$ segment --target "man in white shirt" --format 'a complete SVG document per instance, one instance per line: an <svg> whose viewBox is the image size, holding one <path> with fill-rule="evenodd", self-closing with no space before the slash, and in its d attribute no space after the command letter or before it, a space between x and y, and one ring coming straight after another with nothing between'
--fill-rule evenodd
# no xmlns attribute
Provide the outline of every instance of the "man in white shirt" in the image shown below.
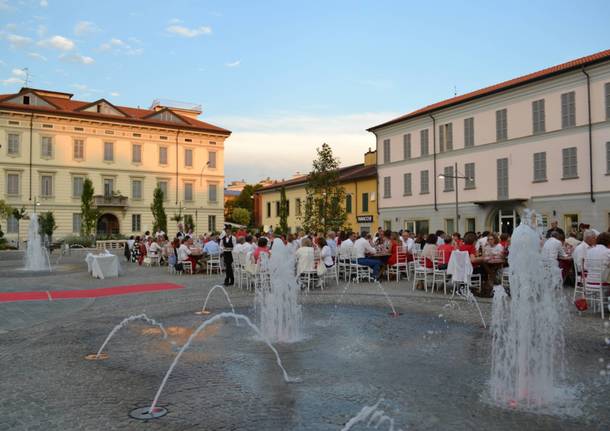
<svg viewBox="0 0 610 431"><path fill-rule="evenodd" d="M588 249L585 256L585 269L587 269L587 263L591 260L595 260L600 262L602 270L602 280L610 281L610 233L606 232L601 232L596 240L596 245Z"/></svg>
<svg viewBox="0 0 610 431"><path fill-rule="evenodd" d="M334 231L329 231L327 235L326 242L329 248L330 248L332 258L337 256L337 248L336 235Z"/></svg>
<svg viewBox="0 0 610 431"><path fill-rule="evenodd" d="M348 238L343 241L342 242L339 248L342 255L347 255L348 252L353 246L357 236L356 233L350 232Z"/></svg>
<svg viewBox="0 0 610 431"><path fill-rule="evenodd" d="M551 260L555 260L566 257L566 254L563 248L563 235L557 231L553 231L550 236L543 245L542 252L543 257Z"/></svg>
<svg viewBox="0 0 610 431"><path fill-rule="evenodd" d="M408 253L412 253L413 249L414 241L410 234L410 231L406 230L404 230L401 237L402 244L405 248Z"/></svg>
<svg viewBox="0 0 610 431"><path fill-rule="evenodd" d="M362 236L354 242L354 253L357 258L358 264L370 267L373 271L372 277L378 281L381 267L381 261L377 259L371 258L366 257L367 254L376 254L376 249L370 245L371 236L370 234L363 232Z"/></svg>
<svg viewBox="0 0 610 431"><path fill-rule="evenodd" d="M484 231L481 235L479 239L477 241L475 245L475 249L478 251L480 250L482 251L487 243L489 232L490 231Z"/></svg>
<svg viewBox="0 0 610 431"><path fill-rule="evenodd" d="M436 242L437 247L442 245L445 243L444 239L446 234L445 233L445 232L441 230L437 230L436 232L437 240L437 244Z"/></svg>
<svg viewBox="0 0 610 431"><path fill-rule="evenodd" d="M584 259L588 250L595 245L596 241L596 235L594 231L588 229L583 232L583 241L574 249L572 253L572 257L578 268L582 268L582 262Z"/></svg>

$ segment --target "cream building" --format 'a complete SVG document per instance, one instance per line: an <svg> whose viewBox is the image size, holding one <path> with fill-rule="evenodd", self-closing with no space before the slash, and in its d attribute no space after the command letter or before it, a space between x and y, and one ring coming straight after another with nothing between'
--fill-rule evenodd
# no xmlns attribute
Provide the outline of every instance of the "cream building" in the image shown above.
<svg viewBox="0 0 610 431"><path fill-rule="evenodd" d="M202 113L201 106L155 101L150 109L117 106L104 99L88 102L71 99L73 94L27 88L22 88L19 93L0 96L0 198L16 208L25 207L30 214L36 206L38 212L53 211L58 228L54 236L58 238L80 233L80 199L84 178L90 178L95 189L95 203L101 214L96 227L100 235L117 234L130 235L152 230L152 215L150 209L154 189L158 186L164 190L169 234L175 233L178 225L169 219L176 213L192 216L198 232L219 230L223 225L224 140L231 135L229 131L196 119ZM19 230L22 239L27 235L27 225L10 218L8 222L6 238L14 241Z"/></svg>
<svg viewBox="0 0 610 431"><path fill-rule="evenodd" d="M567 232L584 222L599 230L606 230L610 223L610 49L598 53L433 104L369 129L376 137L379 154L378 170L380 218L384 225L397 229L405 228L420 232L442 229L446 231L512 231L525 207L536 209L548 220L556 219ZM458 211L459 219L456 223L456 195L459 202ZM458 176L456 193L455 164Z"/></svg>

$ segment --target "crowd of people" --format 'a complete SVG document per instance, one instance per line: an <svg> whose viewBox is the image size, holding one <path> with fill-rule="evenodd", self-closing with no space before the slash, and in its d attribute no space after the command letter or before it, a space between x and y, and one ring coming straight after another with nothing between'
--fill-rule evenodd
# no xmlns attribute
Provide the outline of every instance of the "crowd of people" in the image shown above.
<svg viewBox="0 0 610 431"><path fill-rule="evenodd" d="M323 272L334 268L341 254L370 269L372 279L380 280L385 269L395 264L402 258L408 262L419 256L425 258L425 265L431 268L434 264L440 269L446 269L454 250L467 251L475 274L481 274L488 287L494 282L498 270L507 265L507 257L510 252L510 234L490 232L447 233L441 230L429 234L415 233L405 230L395 232L379 228L375 233L350 231L306 233L302 232L277 235L272 232L250 233L243 229L234 232L228 224L222 233L197 235L191 231L183 232L181 228L171 242L164 231L150 232L129 239L125 251L126 258L141 265L151 259L156 259L162 264L173 265L178 271L185 262L190 262L193 272L204 271L208 259L218 255L224 260L225 274L225 285L234 285L233 262L234 251L246 255L249 262L256 265L264 254L270 256L274 239L280 238L296 258L296 275L313 271ZM544 258L556 260L561 268L565 279L574 278L574 267L580 268L586 259L601 259L607 268L610 261L610 232L600 233L584 226L566 236L556 222L552 222L541 247Z"/></svg>

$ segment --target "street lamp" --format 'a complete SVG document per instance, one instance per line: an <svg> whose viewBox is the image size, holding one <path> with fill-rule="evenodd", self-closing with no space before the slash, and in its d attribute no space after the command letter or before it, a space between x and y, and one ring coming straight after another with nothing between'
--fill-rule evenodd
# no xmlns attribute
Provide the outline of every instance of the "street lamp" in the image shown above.
<svg viewBox="0 0 610 431"><path fill-rule="evenodd" d="M459 175L457 168L457 162L454 166L454 171L455 175L451 175L439 174L438 177L440 179L451 178L455 179L455 212L456 216L455 227L456 231L459 231L459 223L458 190L458 179L463 179L466 181L472 180L472 178L467 176Z"/></svg>
<svg viewBox="0 0 610 431"><path fill-rule="evenodd" d="M37 207L41 205L40 201L37 200L37 197L35 197L34 200L34 207L33 209L35 215L36 213Z"/></svg>

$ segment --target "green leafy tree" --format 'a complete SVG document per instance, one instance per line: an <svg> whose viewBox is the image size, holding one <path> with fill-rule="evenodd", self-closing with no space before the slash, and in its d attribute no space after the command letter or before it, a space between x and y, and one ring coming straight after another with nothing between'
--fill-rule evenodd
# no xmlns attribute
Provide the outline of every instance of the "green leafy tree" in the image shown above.
<svg viewBox="0 0 610 431"><path fill-rule="evenodd" d="M57 228L53 213L49 211L38 215L39 219L39 232L44 239L45 234L51 244L52 240L53 233Z"/></svg>
<svg viewBox="0 0 610 431"><path fill-rule="evenodd" d="M308 232L314 232L331 230L340 230L346 227L347 215L343 204L345 197L345 192L338 182L339 176L339 161L334 156L331 148L328 144L324 143L321 148L317 148L317 158L313 161L313 165L306 184L306 192L305 207L301 217L303 228Z"/></svg>
<svg viewBox="0 0 610 431"><path fill-rule="evenodd" d="M161 188L157 187L154 191L153 198L153 202L150 207L153 217L153 231L157 232L160 228L163 232L167 232L167 216L165 211L163 202L164 200L164 194Z"/></svg>
<svg viewBox="0 0 610 431"><path fill-rule="evenodd" d="M250 216L250 223L254 223L255 218L254 215L254 208L253 197L258 189L262 188L261 184L252 185L248 183L242 190L239 196L231 204L232 208L230 213L232 217L232 209L237 208L241 208L245 209L249 212ZM253 227L253 224L249 224L249 226ZM238 223L235 219L234 222Z"/></svg>
<svg viewBox="0 0 610 431"><path fill-rule="evenodd" d="M184 226L186 231L192 230L194 233L196 227L192 215L184 215Z"/></svg>
<svg viewBox="0 0 610 431"><path fill-rule="evenodd" d="M20 222L26 215L26 210L24 206L20 209L14 208L12 211L12 215L17 221L17 243L19 247L20 241L20 237L19 230Z"/></svg>
<svg viewBox="0 0 610 431"><path fill-rule="evenodd" d="M83 190L81 196L81 234L86 237L91 237L94 235L98 218L100 214L99 210L94 206L94 188L92 182L89 178L86 178L83 183Z"/></svg>
<svg viewBox="0 0 610 431"><path fill-rule="evenodd" d="M288 215L288 202L286 198L286 194L285 187L282 186L280 192L280 210L279 214L280 220L280 225L279 227L282 233L288 233L288 225L287 221Z"/></svg>
<svg viewBox="0 0 610 431"><path fill-rule="evenodd" d="M12 212L12 208L7 204L6 205L5 201L0 199L0 219L7 219ZM0 245L4 244L7 241L4 237L4 232L2 231L1 224L0 225Z"/></svg>
<svg viewBox="0 0 610 431"><path fill-rule="evenodd" d="M235 223L247 226L250 224L251 218L250 212L246 209L242 208L234 208L232 214L231 213L232 219Z"/></svg>

